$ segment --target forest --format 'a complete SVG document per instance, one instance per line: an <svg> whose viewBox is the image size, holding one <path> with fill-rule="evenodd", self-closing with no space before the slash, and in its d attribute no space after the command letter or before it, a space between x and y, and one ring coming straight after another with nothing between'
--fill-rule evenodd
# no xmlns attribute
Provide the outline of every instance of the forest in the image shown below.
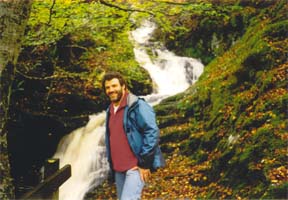
<svg viewBox="0 0 288 200"><path fill-rule="evenodd" d="M160 132L160 146L166 161L166 166L154 172L142 195L143 199L288 199L287 138L287 52L288 48L287 29L287 0L97 0L0 0L0 73L1 90L0 117L1 125L0 134L1 175L0 199L20 199L23 194L39 184L43 163L54 156L64 139L88 126L95 115L106 109L109 102L102 89L101 81L104 74L109 71L118 71L126 78L129 90L136 95L143 96L158 94L157 99L163 88L156 80L160 72L165 71L168 90L154 107ZM116 187L104 176L103 180L90 182L80 199L116 199ZM152 28L144 42L136 44L134 34L141 36ZM146 66L161 66L153 75ZM172 90L184 81L187 86L181 90ZM177 70L168 73L168 65ZM142 53L137 59L137 52L140 48ZM184 75L177 75L184 69ZM79 146L74 151L81 151Z"/></svg>

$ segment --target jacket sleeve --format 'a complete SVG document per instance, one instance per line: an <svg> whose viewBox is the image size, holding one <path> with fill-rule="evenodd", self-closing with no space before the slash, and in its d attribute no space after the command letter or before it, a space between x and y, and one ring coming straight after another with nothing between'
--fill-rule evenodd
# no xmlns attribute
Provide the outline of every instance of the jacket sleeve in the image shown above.
<svg viewBox="0 0 288 200"><path fill-rule="evenodd" d="M159 129L156 122L156 118L155 113L152 107L147 103L143 100L139 100L139 104L137 116L136 116L138 128L140 128L140 130L143 136L143 144L140 153L140 159L138 163L138 166L142 168L151 168L153 163L155 150L158 145L159 139Z"/></svg>

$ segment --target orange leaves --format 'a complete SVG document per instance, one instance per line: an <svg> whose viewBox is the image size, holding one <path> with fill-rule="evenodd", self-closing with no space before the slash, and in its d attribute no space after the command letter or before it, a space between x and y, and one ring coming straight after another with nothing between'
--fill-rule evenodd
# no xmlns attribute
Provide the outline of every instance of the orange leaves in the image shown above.
<svg viewBox="0 0 288 200"><path fill-rule="evenodd" d="M269 101L273 100L277 100L280 97L285 95L287 91L285 90L287 89L281 88L276 88L274 89L273 89L264 94L261 99L264 101L271 100Z"/></svg>
<svg viewBox="0 0 288 200"><path fill-rule="evenodd" d="M279 149L275 149L274 153L275 151L275 153L273 154L278 155L288 156L288 149L286 148L281 148ZM288 137L287 139L284 140L287 141Z"/></svg>
<svg viewBox="0 0 288 200"><path fill-rule="evenodd" d="M196 198L196 192L190 183L191 176L195 176L193 175L198 173L191 167L191 160L186 157L179 155L179 149L176 149L173 154L166 159L167 165L164 169L161 169L152 175L152 179L148 184L149 186L144 189L142 198L145 199L161 198L165 199L186 198ZM199 174L193 178L199 178L200 176Z"/></svg>
<svg viewBox="0 0 288 200"><path fill-rule="evenodd" d="M200 131L198 132L193 132L191 135L191 137L195 138L199 138L203 136L205 133L204 131Z"/></svg>
<svg viewBox="0 0 288 200"><path fill-rule="evenodd" d="M209 178L202 172L211 168L210 162L205 162L199 165L193 165L193 161L186 157L179 154L179 149L175 149L174 153L166 159L168 165L163 169L161 169L154 174L151 180L148 184L150 185L144 189L142 199L152 199L156 198L167 199L179 199L185 198L194 199L199 197L203 197L207 194L207 190L212 188L205 186L201 186L201 184L205 183L205 185ZM223 195L226 197L227 195L226 193L230 194L232 190L227 189L223 189L224 191ZM219 188L223 188L220 185Z"/></svg>
<svg viewBox="0 0 288 200"><path fill-rule="evenodd" d="M221 151L220 151L216 149L215 150L211 152L208 156L208 160L212 160L219 159L222 155Z"/></svg>
<svg viewBox="0 0 288 200"><path fill-rule="evenodd" d="M216 194L218 194L218 199L228 199L233 193L232 189L218 184L219 183L213 182L210 184L209 184L207 188L206 189L206 190L211 191Z"/></svg>
<svg viewBox="0 0 288 200"><path fill-rule="evenodd" d="M281 65L278 69L277 67L275 74L274 72L273 82L281 81L285 81L287 77L287 73L286 75L287 72L288 64L285 64Z"/></svg>
<svg viewBox="0 0 288 200"><path fill-rule="evenodd" d="M222 117L226 120L230 117L234 108L234 106L228 105L226 105L223 110L224 111L220 110L223 112L224 112L224 117Z"/></svg>
<svg viewBox="0 0 288 200"><path fill-rule="evenodd" d="M208 194L211 195L211 191L218 199L224 199L231 198L233 192L231 188L221 185L217 182L210 182L209 177L205 173L205 171L209 171L211 168L211 162L207 161L197 165L194 165L192 160L189 158L180 154L179 148L176 148L172 154L166 158L166 167L158 170L157 172L153 173L151 178L148 182L144 188L142 195L142 199L194 199L201 198L205 199L209 198ZM106 182L96 190L95 195L97 195L94 199L116 199L116 194L115 185L108 184ZM215 151L213 158L217 159L219 152ZM242 199L239 193L236 199Z"/></svg>
<svg viewBox="0 0 288 200"><path fill-rule="evenodd" d="M238 93L236 97L239 98L240 101L247 102L251 101L251 99L255 98L255 97L258 93L258 91L259 93L258 88L255 87L250 90L246 90L242 92Z"/></svg>
<svg viewBox="0 0 288 200"><path fill-rule="evenodd" d="M286 166L280 166L280 167L272 169L271 171L270 169L268 176L270 180L273 184L278 185L282 184L283 182L287 182L288 180L288 170Z"/></svg>
<svg viewBox="0 0 288 200"><path fill-rule="evenodd" d="M106 199L109 200L116 199L117 197L115 184L109 184L107 181L102 184L102 185L97 188L96 189L94 198L98 200Z"/></svg>

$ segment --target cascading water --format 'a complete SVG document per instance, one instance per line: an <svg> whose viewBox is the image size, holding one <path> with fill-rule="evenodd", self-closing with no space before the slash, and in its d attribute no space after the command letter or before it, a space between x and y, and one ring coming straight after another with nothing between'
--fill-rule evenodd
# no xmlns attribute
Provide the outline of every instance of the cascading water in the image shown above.
<svg viewBox="0 0 288 200"><path fill-rule="evenodd" d="M105 156L105 144L104 140L105 128L105 112L95 115L91 115L88 124L84 127L78 129L63 138L58 146L57 152L54 157L60 159L60 167L70 163L72 167L72 176L60 188L59 200L81 200L90 189L95 187L103 182L107 178L109 166ZM146 69L157 86L153 94L145 97L150 104L156 104L164 98L183 91L196 81L203 71L203 65L197 59L176 56L171 52L164 48L157 48L159 44L149 42L156 25L149 21L145 21L141 27L131 32L131 40L133 40L135 45L134 51L136 59L142 67ZM148 47L153 53L155 58L152 61L147 52Z"/></svg>
<svg viewBox="0 0 288 200"><path fill-rule="evenodd" d="M203 64L198 60L193 58L185 57L180 57L169 51L162 45L157 42L150 42L149 39L151 38L152 34L156 27L156 25L150 21L144 21L141 27L131 32L131 39L135 41L135 45L134 51L135 57L139 64L148 71L152 79L156 85L155 91L152 95L148 95L146 99L153 104L160 102L163 98L174 95L185 90L192 84L196 82L198 78L202 73L204 68ZM151 59L147 52L148 48L153 54L154 59Z"/></svg>
<svg viewBox="0 0 288 200"><path fill-rule="evenodd" d="M56 153L54 157L60 159L60 168L67 164L70 164L72 169L72 176L60 187L59 198L61 200L79 200L83 199L86 193L93 187L98 185L107 178L109 166L105 156L106 152L105 143L104 133L105 129L105 117L106 113L104 112L95 115L88 116L90 119L86 126L75 130L61 140Z"/></svg>

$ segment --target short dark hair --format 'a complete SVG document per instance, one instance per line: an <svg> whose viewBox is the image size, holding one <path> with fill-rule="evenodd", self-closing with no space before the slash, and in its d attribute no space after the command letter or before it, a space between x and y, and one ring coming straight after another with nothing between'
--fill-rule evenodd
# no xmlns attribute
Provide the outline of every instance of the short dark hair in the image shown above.
<svg viewBox="0 0 288 200"><path fill-rule="evenodd" d="M121 86L125 85L127 90L127 84L123 76L118 72L107 72L102 79L102 88L105 93L105 81L109 81L113 79L114 78L118 79L120 83Z"/></svg>

